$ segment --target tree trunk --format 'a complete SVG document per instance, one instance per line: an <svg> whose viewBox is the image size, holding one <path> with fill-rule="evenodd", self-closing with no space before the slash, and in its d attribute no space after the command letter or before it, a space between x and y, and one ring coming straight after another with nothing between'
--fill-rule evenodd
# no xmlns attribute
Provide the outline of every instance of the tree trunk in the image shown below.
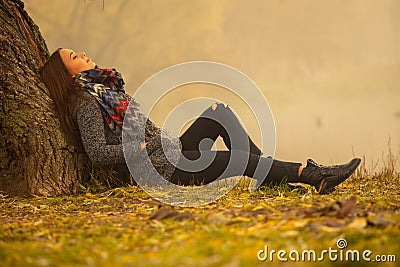
<svg viewBox="0 0 400 267"><path fill-rule="evenodd" d="M49 56L49 52L39 29L24 9L24 4L18 0L0 0L0 48L1 52L0 63L0 99L1 103L0 116L1 135L0 140L0 191L9 195L41 195L50 196L75 193L78 183L82 177L86 160L85 156L79 153L72 147L68 147L60 130L59 122L51 107L52 102L46 88L40 78L40 68Z"/></svg>

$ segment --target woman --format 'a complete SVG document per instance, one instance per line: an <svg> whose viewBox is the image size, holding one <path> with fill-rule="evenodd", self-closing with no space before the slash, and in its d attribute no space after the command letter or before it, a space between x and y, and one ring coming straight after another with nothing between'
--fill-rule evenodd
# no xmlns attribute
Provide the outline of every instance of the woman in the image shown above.
<svg viewBox="0 0 400 267"><path fill-rule="evenodd" d="M143 154L147 154L158 173L171 182L182 185L197 185L209 183L219 178L244 175L262 181L262 185L274 185L284 183L302 183L314 186L320 195L334 192L335 187L347 179L355 170L361 162L357 157L346 164L331 166L322 166L309 159L305 168L299 163L285 162L262 156L260 149L255 145L229 107L220 104L216 104L204 111L180 137L175 139L165 134L141 113L136 104L132 110L126 110L131 97L125 94L123 87L124 82L120 74L112 69L101 69L82 52L77 53L69 49L58 49L50 57L42 69L42 78L50 93L68 143L84 149L93 164L103 167L112 167L128 175L121 139L123 122L126 112L133 116L130 125L133 137L123 148L127 147L136 167L132 175L146 175ZM215 141L218 136L222 137L229 151L211 151L212 143L201 142L206 138ZM186 166L202 157L211 159L211 164L201 170ZM142 125L145 129L145 136L138 136ZM237 155L233 160L237 162L228 162L233 154ZM179 144L179 150L173 148L173 144ZM232 134L236 141L231 143ZM179 164L171 164L171 159ZM244 168L237 167L243 164ZM135 174L135 170L141 170Z"/></svg>

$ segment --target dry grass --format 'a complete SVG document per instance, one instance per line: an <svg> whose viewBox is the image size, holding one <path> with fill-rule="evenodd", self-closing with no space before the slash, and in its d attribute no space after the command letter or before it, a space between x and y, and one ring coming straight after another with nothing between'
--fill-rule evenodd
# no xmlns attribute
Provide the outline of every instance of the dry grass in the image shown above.
<svg viewBox="0 0 400 267"><path fill-rule="evenodd" d="M400 176L394 169L396 159L389 151L384 168L380 172L370 173L364 165L332 194L323 196L317 195L311 187L306 194L296 191L291 191L285 186L264 189L249 193L247 189L248 180L243 180L231 191L216 202L196 208L169 207L151 198L140 188L131 186L104 190L100 192L87 190L80 195L51 198L37 197L26 199L2 197L0 204L0 260L1 266L226 266L269 266L271 262L258 260L256 253L267 245L270 250L294 250L314 249L318 253L325 249L338 249L335 241L344 237L349 245L345 250L372 250L371 259L379 254L396 256L397 265L400 259L400 194L399 190ZM330 266L334 263L326 256L324 262L296 262L299 266ZM370 262L367 266L382 266L377 262ZM277 265L284 264L275 258L272 264ZM355 263L341 261L341 266ZM397 266L393 261L383 266Z"/></svg>

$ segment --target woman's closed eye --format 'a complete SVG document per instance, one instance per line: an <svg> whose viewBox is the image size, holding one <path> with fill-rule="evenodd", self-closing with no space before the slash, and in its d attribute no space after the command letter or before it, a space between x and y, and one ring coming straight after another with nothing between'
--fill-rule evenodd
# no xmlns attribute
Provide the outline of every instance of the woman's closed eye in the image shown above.
<svg viewBox="0 0 400 267"><path fill-rule="evenodd" d="M95 68L96 64L88 58L87 58L85 53L84 52L76 53L75 51L68 49L61 49L60 51L60 55L62 58L64 64L69 72L74 76L79 73L83 71Z"/></svg>

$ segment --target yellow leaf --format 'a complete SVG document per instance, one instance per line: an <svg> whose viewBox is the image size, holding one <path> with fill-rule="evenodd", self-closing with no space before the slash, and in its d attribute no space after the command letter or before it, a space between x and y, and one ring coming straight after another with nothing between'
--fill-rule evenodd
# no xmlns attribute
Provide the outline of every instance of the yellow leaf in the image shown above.
<svg viewBox="0 0 400 267"><path fill-rule="evenodd" d="M238 217L233 218L231 221L231 223L246 222L251 222L251 219L250 218L238 216Z"/></svg>
<svg viewBox="0 0 400 267"><path fill-rule="evenodd" d="M364 217L358 217L349 224L345 227L347 228L350 229L362 229L366 227L367 225L367 219Z"/></svg>

